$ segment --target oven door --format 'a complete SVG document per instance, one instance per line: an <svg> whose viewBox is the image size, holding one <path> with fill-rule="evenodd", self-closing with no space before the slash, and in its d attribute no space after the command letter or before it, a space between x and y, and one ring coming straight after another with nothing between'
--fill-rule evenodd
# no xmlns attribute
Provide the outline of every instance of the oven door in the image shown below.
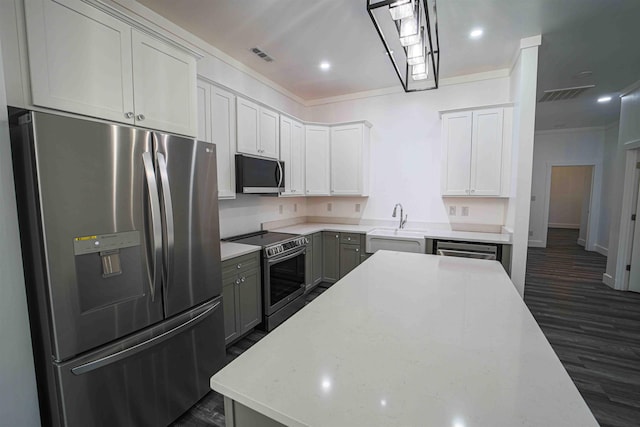
<svg viewBox="0 0 640 427"><path fill-rule="evenodd" d="M294 253L275 258L265 260L265 313L269 316L288 304L291 300L304 293L305 283L305 264L306 248L302 248Z"/></svg>

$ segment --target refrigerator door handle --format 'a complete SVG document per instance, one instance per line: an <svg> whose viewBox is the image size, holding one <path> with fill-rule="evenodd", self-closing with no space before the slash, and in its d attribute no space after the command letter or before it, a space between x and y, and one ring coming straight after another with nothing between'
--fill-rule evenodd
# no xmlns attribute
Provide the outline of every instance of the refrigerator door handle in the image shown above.
<svg viewBox="0 0 640 427"><path fill-rule="evenodd" d="M164 252L165 257L163 261L164 269L164 279L165 294L169 283L174 250L174 239L175 233L173 211L173 205L170 190L169 180L166 161L164 154L160 153L157 153L157 162L160 173L161 191L164 207L164 215L166 230L166 249Z"/></svg>
<svg viewBox="0 0 640 427"><path fill-rule="evenodd" d="M155 301L155 294L157 287L157 283L161 276L162 238L162 226L160 214L160 207L156 177L154 172L153 159L150 152L144 152L142 156L149 197L151 210L153 244L153 275L150 282L150 289L152 301Z"/></svg>
<svg viewBox="0 0 640 427"><path fill-rule="evenodd" d="M70 371L75 375L81 375L132 356L149 348L161 343L186 330L191 328L206 319L211 313L217 309L221 302L217 302L200 313L188 321L153 338L133 346L113 353L96 360L91 361L73 368Z"/></svg>

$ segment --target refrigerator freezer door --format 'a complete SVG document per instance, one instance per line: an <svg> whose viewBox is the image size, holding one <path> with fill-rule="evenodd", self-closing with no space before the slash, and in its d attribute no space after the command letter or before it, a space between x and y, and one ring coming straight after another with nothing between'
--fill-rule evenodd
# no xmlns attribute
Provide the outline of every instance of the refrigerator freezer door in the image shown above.
<svg viewBox="0 0 640 427"><path fill-rule="evenodd" d="M153 238L152 212L147 208L150 196L144 174L143 154L153 152L150 132L135 129L42 113L32 113L33 126L22 125L34 145L27 145L28 141L21 141L24 150L30 158L24 164L36 165L37 182L29 190L39 199L39 210L30 213L30 236L44 235L44 239L35 244L44 247L44 260L30 260L31 267L46 270L43 283L36 283L36 292L43 293L49 305L54 360L61 361L105 344L162 320L162 298L152 299L153 275L152 247L162 244ZM156 229L162 226L158 218ZM161 237L161 229L155 234Z"/></svg>
<svg viewBox="0 0 640 427"><path fill-rule="evenodd" d="M217 188L216 158L215 145L166 134L155 133L154 138L157 152L156 159L163 210L163 219L165 242L164 265L164 278L165 316L170 317L222 293Z"/></svg>
<svg viewBox="0 0 640 427"><path fill-rule="evenodd" d="M177 418L209 391L209 378L222 367L225 359L223 317L221 298L217 298L183 314L74 360L54 365L60 386L64 410L64 424L70 426L165 426Z"/></svg>

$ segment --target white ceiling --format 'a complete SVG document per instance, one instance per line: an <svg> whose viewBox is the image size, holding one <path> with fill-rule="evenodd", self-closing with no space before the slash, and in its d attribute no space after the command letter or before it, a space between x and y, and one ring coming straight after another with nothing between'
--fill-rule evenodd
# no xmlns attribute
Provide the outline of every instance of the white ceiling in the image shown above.
<svg viewBox="0 0 640 427"><path fill-rule="evenodd" d="M543 44L540 50L538 86L539 98L544 90L590 84L598 85L574 100L538 104L536 128L543 129L606 125L615 121L619 114L619 102L615 96L623 88L640 78L640 54L635 42L640 39L640 0L440 0L437 5L441 52L441 79L509 67L521 38L543 34ZM206 41L305 100L310 100L370 90L401 86L367 13L365 0L192 0L188 2L171 0L138 0L143 4ZM264 62L249 51L256 45L275 59L272 63ZM469 40L468 33L474 27L484 27L484 36L479 40ZM595 103L600 94L614 94L614 101L605 105ZM574 79L575 74L586 70L593 71L592 78ZM318 66L321 61L329 61L333 66L328 72L321 71Z"/></svg>

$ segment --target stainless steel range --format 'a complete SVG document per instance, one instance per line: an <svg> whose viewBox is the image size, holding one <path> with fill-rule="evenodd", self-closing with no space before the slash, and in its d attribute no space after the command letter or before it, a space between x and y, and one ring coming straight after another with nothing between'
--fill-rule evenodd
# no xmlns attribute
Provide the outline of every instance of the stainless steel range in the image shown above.
<svg viewBox="0 0 640 427"><path fill-rule="evenodd" d="M224 240L239 243L263 246L262 255L263 300L264 310L263 327L268 331L273 329L304 306L305 270L306 245L308 241L306 237L293 234L262 231L229 238Z"/></svg>

